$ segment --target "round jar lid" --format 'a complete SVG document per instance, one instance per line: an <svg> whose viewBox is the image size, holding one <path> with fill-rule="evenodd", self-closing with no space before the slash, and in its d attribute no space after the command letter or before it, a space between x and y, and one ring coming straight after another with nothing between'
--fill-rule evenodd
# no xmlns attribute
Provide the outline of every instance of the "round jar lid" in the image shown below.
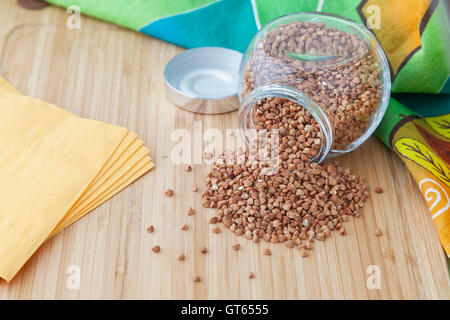
<svg viewBox="0 0 450 320"><path fill-rule="evenodd" d="M182 108L191 112L206 114L217 114L229 112L238 109L239 105L239 100L237 95L239 90L239 69L242 58L242 54L234 50L218 47L203 47L194 49L187 50L177 55L169 61L164 70L164 75L166 86L166 93L168 97L173 103Z"/></svg>

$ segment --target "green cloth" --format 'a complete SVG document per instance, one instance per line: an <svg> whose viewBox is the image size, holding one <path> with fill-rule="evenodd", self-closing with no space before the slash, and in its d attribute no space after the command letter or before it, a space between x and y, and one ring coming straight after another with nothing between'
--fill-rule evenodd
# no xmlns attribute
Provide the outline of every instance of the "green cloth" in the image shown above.
<svg viewBox="0 0 450 320"><path fill-rule="evenodd" d="M82 13L151 35L187 48L203 46L223 46L243 52L260 26L282 15L303 11L319 11L343 16L368 26L374 21L379 21L372 30L383 47L390 63L393 81L392 92L450 93L450 85L448 81L450 70L450 47L449 24L446 10L445 1L433 0L304 0L185 0L158 1L142 0L46 0L53 4L65 7L75 5L79 7Z"/></svg>

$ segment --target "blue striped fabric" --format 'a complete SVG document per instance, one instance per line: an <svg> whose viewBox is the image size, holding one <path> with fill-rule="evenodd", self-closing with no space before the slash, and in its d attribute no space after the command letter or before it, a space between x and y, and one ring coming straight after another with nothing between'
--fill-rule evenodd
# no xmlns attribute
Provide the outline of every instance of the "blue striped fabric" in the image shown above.
<svg viewBox="0 0 450 320"><path fill-rule="evenodd" d="M251 0L222 0L188 12L167 17L154 21L139 30L144 33L164 40L186 48L193 48L205 46L217 46L230 48L242 52L245 50L252 38L257 33L257 27L252 6Z"/></svg>

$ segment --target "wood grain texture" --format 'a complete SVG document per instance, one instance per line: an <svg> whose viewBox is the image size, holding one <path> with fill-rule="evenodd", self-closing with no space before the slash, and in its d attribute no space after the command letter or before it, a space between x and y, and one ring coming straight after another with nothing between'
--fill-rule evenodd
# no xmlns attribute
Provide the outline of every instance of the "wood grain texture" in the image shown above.
<svg viewBox="0 0 450 320"><path fill-rule="evenodd" d="M347 225L348 235L344 237L333 234L332 238L322 243L316 242L309 258L301 258L297 250L289 250L280 245L256 244L236 236L221 226L221 234L213 234L208 223L213 211L201 208L200 192L194 194L190 189L193 182L202 187L206 165L195 165L193 172L186 173L183 166L173 164L169 157L172 148L171 133L179 127L193 132L193 121L201 121L204 128L236 128L237 113L215 116L195 115L174 107L165 97L162 70L169 59L183 49L143 35L85 17L81 29L72 31L65 28L66 12L58 8L51 7L38 11L27 11L16 6L13 0L0 2L0 74L24 93L51 102L79 115L127 127L138 134L150 149L156 168L96 210L43 245L11 283L0 281L0 299L244 299L342 299L448 299L450 295L446 260L429 213L416 184L401 161L374 137L356 151L338 160L356 173L367 177L370 187L381 186L386 192L380 195L373 192L361 218L351 220ZM367 267L375 264L381 269L381 290L369 290L366 285ZM79 290L68 290L66 268L77 264L81 269L81 285ZM167 188L175 189L175 196L169 199L163 196ZM264 247L270 247L273 253L270 257L260 254ZM192 283L192 274L202 276L201 283ZM190 205L198 211L194 216L186 216ZM179 253L185 253L186 259L183 263L175 260ZM377 226L383 230L383 237L373 236ZM161 246L160 254L152 253L151 248L157 244ZM152 235L145 231L151 223L156 227ZM241 243L241 251L233 251L231 245ZM186 222L189 226L189 231L181 231L180 226ZM200 249L204 244L208 249L207 255L201 254ZM255 272L255 279L247 279L250 272Z"/></svg>

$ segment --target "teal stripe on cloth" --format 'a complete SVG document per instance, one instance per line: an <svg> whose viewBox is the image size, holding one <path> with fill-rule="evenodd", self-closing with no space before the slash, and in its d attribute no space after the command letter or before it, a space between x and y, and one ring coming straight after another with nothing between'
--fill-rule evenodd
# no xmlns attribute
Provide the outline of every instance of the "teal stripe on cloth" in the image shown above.
<svg viewBox="0 0 450 320"><path fill-rule="evenodd" d="M257 31L257 27L252 6L251 0L222 0L188 12L160 19L142 27L139 31L186 48L193 48L205 46L217 46L229 48L242 52L244 52L246 48Z"/></svg>
<svg viewBox="0 0 450 320"><path fill-rule="evenodd" d="M430 117L450 113L450 95L446 94L423 94L401 93L393 94L393 97L401 103L405 105L415 112L423 117Z"/></svg>
<svg viewBox="0 0 450 320"><path fill-rule="evenodd" d="M449 79L448 77L443 87L441 88L440 93L443 93L450 94L450 79L449 81L450 77Z"/></svg>

